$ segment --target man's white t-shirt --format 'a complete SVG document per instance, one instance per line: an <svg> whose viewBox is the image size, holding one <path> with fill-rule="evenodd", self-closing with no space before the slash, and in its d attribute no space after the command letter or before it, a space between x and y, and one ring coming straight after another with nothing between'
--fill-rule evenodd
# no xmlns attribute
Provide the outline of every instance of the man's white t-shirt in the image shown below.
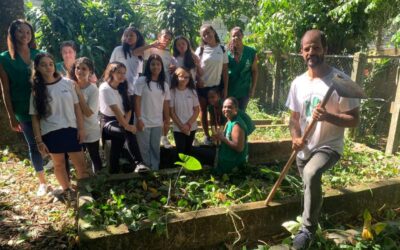
<svg viewBox="0 0 400 250"><path fill-rule="evenodd" d="M143 76L137 80L135 87L135 95L141 96L141 119L146 127L150 128L163 126L163 109L164 101L170 101L170 93L169 86L165 81L164 86L164 92L158 87L158 83L153 81L149 81L149 86L147 85L146 78Z"/></svg>
<svg viewBox="0 0 400 250"><path fill-rule="evenodd" d="M286 104L287 107L292 111L300 113L300 125L302 134L304 134L305 128L312 120L312 113L316 106L322 101L332 82L333 77L337 74L349 79L344 73L334 68L332 68L331 72L323 78L314 79L310 78L307 72L299 76L292 82ZM340 127L325 121L317 123L313 132L311 132L310 136L307 140L308 142L302 151L298 152L298 157L305 160L308 159L313 151L320 148L330 148L340 154L343 152L344 140L344 127ZM345 98L338 95L334 90L325 108L330 113L337 113L349 111L359 106L360 102L359 99Z"/></svg>
<svg viewBox="0 0 400 250"><path fill-rule="evenodd" d="M122 98L117 89L112 88L109 84L108 82L104 82L100 85L99 92L99 100L100 112L103 114L107 116L114 117L115 115L113 111L111 110L110 106L113 105L117 105L117 106L124 115L124 111Z"/></svg>
<svg viewBox="0 0 400 250"><path fill-rule="evenodd" d="M99 102L99 91L96 85L94 84L90 84L85 88L81 89L81 91L86 103L93 113L92 115L88 117L83 114L84 120L85 139L84 140L85 143L89 143L98 141L100 138L100 127L98 122Z"/></svg>
<svg viewBox="0 0 400 250"><path fill-rule="evenodd" d="M180 90L176 88L176 89L171 90L171 94L170 107L174 109L176 115L182 123L186 123L192 116L194 112L194 107L199 107L199 102L198 97L195 90L190 90L188 87L184 90ZM191 131L197 130L197 121L194 121L191 125ZM178 126L174 122L173 127L173 131L181 132Z"/></svg>
<svg viewBox="0 0 400 250"><path fill-rule="evenodd" d="M122 46L117 46L113 51L110 58L110 63L115 61L123 63L126 67L127 68L126 77L128 84L128 95L133 95L134 93L134 85L141 72L142 74L143 66L143 61L139 59L140 58L132 54L131 55L130 57L128 53L126 59L125 57Z"/></svg>
<svg viewBox="0 0 400 250"><path fill-rule="evenodd" d="M204 47L203 53L204 54L200 55L201 47L197 47L195 54L199 56L201 64L200 65L203 71L202 79L204 83L204 87L212 87L220 85L223 65L228 63L228 56L225 49L225 53L219 44L217 46L213 47L206 45Z"/></svg>
<svg viewBox="0 0 400 250"><path fill-rule="evenodd" d="M73 81L63 77L57 81L53 83L46 86L48 94L49 115L40 119L41 136L50 132L65 128L77 128L77 123L74 105L79 103L77 95L75 91ZM31 94L30 103L29 114L33 115L37 115L37 111L34 102L33 94Z"/></svg>
<svg viewBox="0 0 400 250"><path fill-rule="evenodd" d="M170 80L171 78L169 72L169 66L171 62L172 57L170 51L168 50L164 50L156 48L150 48L144 51L144 57L146 61L147 61L150 56L150 55L155 54L159 55L161 57L165 74L165 79L168 85L170 85Z"/></svg>

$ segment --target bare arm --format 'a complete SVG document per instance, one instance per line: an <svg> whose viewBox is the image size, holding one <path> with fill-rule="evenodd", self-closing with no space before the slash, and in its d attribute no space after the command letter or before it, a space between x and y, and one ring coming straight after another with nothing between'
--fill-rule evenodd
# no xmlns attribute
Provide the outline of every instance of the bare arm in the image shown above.
<svg viewBox="0 0 400 250"><path fill-rule="evenodd" d="M315 119L319 121L326 121L340 127L355 127L358 125L359 121L359 109L358 107L348 111L336 114L330 113L325 110L327 109L323 109L319 106L317 106L313 113L313 119Z"/></svg>
<svg viewBox="0 0 400 250"><path fill-rule="evenodd" d="M200 78L203 74L204 72L202 68L201 67L201 63L199 58L196 54L192 54L193 56L194 61L196 66L196 78L198 77Z"/></svg>
<svg viewBox="0 0 400 250"><path fill-rule="evenodd" d="M49 152L47 146L43 143L41 133L40 125L40 121L38 115L32 115L32 125L34 136L35 142L36 140L37 147L42 156L49 154Z"/></svg>
<svg viewBox="0 0 400 250"><path fill-rule="evenodd" d="M300 113L298 112L291 111L291 113L289 123L289 128L292 139L292 149L297 150L301 150L304 146L305 145L303 141L302 140L301 129L299 119L300 121Z"/></svg>
<svg viewBox="0 0 400 250"><path fill-rule="evenodd" d="M183 128L184 124L182 122L177 116L175 112L175 108L174 107L170 107L170 115L173 121L178 127L182 132L183 130Z"/></svg>
<svg viewBox="0 0 400 250"><path fill-rule="evenodd" d="M191 125L192 124L196 121L198 116L199 116L200 110L200 106L197 106L193 107L193 114L187 122L187 123Z"/></svg>
<svg viewBox="0 0 400 250"><path fill-rule="evenodd" d="M232 139L233 140L229 140L224 136L220 136L220 140L232 149L239 153L243 151L244 150L245 142L245 134L242 128L237 124L233 127L231 135Z"/></svg>
<svg viewBox="0 0 400 250"><path fill-rule="evenodd" d="M135 110L136 120L137 128L140 132L141 131L144 129L144 124L142 120L141 119L141 96L136 95L134 96L135 104Z"/></svg>
<svg viewBox="0 0 400 250"><path fill-rule="evenodd" d="M223 79L224 86L223 95L224 95L223 97L224 99L228 97L228 78L229 80L228 71L228 64L224 64L223 67L222 75Z"/></svg>
<svg viewBox="0 0 400 250"><path fill-rule="evenodd" d="M86 102L81 90L78 84L76 82L75 84L75 88L79 101L79 105L84 116L89 117L95 113L90 109L90 108Z"/></svg>
<svg viewBox="0 0 400 250"><path fill-rule="evenodd" d="M166 46L164 45L157 40L152 43L147 45L144 45L133 50L133 54L136 56L142 56L144 54L145 50L152 48L157 48L165 46L164 47Z"/></svg>
<svg viewBox="0 0 400 250"><path fill-rule="evenodd" d="M3 68L3 67L0 63L0 81L2 92L4 102L10 125L11 129L15 131L21 131L20 125L16 119L13 109L12 103L10 97L9 80L7 75Z"/></svg>
<svg viewBox="0 0 400 250"><path fill-rule="evenodd" d="M251 68L252 74L252 84L251 89L249 95L251 98L255 96L254 95L258 79L258 58L256 54Z"/></svg>
<svg viewBox="0 0 400 250"><path fill-rule="evenodd" d="M81 109L78 102L78 104L74 104L74 109L77 122L78 135L78 139L80 143L83 143L83 141L85 137L85 133L83 123L83 117Z"/></svg>
<svg viewBox="0 0 400 250"><path fill-rule="evenodd" d="M127 116L125 116L116 104L108 106L110 107L110 108L113 112L116 118L120 125L121 126L126 130L130 132L135 133L136 131L136 127L133 125L129 124L130 114L131 116L131 111L129 111ZM129 119L127 119L128 117L129 115Z"/></svg>
<svg viewBox="0 0 400 250"><path fill-rule="evenodd" d="M171 101L167 100L164 100L163 107L163 112L164 126L169 126L170 122L170 115L169 110L170 112L169 103Z"/></svg>

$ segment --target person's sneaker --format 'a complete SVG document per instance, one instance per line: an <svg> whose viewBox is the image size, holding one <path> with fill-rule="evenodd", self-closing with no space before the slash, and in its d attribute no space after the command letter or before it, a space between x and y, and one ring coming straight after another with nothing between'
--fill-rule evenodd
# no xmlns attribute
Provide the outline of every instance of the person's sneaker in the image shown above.
<svg viewBox="0 0 400 250"><path fill-rule="evenodd" d="M297 234L293 240L292 245L293 248L297 250L301 250L306 249L309 247L311 243L313 238L313 234L306 228L302 228Z"/></svg>
<svg viewBox="0 0 400 250"><path fill-rule="evenodd" d="M48 186L47 184L41 183L38 188L37 193L36 191L36 196L41 197L39 196L43 196L47 194Z"/></svg>
<svg viewBox="0 0 400 250"><path fill-rule="evenodd" d="M50 159L47 163L47 164L43 166L44 169L49 170L53 168L54 166L53 161Z"/></svg>
<svg viewBox="0 0 400 250"><path fill-rule="evenodd" d="M137 164L135 169L134 172L136 173L140 173L149 172L151 169L147 166L142 163L138 163L140 164Z"/></svg>
<svg viewBox="0 0 400 250"><path fill-rule="evenodd" d="M211 146L213 144L211 138L206 136L203 138L203 145Z"/></svg>
<svg viewBox="0 0 400 250"><path fill-rule="evenodd" d="M200 146L200 142L195 138L192 144L192 146L197 147L198 147Z"/></svg>
<svg viewBox="0 0 400 250"><path fill-rule="evenodd" d="M167 137L168 136L163 136L162 135L161 140L160 142L162 147L167 148L171 148L172 146Z"/></svg>

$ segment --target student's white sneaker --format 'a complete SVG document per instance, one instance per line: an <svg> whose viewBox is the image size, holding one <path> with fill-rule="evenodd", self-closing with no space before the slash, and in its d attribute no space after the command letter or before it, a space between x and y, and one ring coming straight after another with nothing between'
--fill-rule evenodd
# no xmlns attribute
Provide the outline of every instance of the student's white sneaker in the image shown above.
<svg viewBox="0 0 400 250"><path fill-rule="evenodd" d="M48 185L46 184L42 184L44 183L40 184L37 191L36 196L41 197L39 196L43 196L47 194Z"/></svg>
<svg viewBox="0 0 400 250"><path fill-rule="evenodd" d="M44 169L49 170L53 168L54 166L53 161L51 160L49 160L47 164L43 166Z"/></svg>
<svg viewBox="0 0 400 250"><path fill-rule="evenodd" d="M162 147L163 146L165 148L172 148L172 146L167 137L168 136L162 136L161 139L160 143Z"/></svg>

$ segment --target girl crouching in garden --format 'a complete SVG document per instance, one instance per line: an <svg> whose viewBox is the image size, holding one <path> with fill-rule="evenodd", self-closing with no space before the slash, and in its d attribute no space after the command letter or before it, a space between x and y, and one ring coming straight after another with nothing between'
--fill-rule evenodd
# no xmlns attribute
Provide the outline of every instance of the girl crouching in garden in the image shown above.
<svg viewBox="0 0 400 250"><path fill-rule="evenodd" d="M98 123L99 101L99 91L96 85L91 83L89 79L94 72L94 66L92 61L85 57L77 59L72 65L71 70L68 74L69 78L75 81L75 89L79 100L79 104L83 114L85 137L83 140L85 147L89 153L92 163L93 173L98 173L102 167L102 163L99 152L100 128Z"/></svg>
<svg viewBox="0 0 400 250"><path fill-rule="evenodd" d="M73 81L63 78L56 71L53 57L47 53L39 53L34 60L34 70L32 78L33 86L29 112L32 116L32 124L37 145L39 150L42 155L50 154L54 164L54 172L57 179L63 190L62 197L68 200L72 199L72 192L71 185L65 167L65 159L64 154L67 152L76 170L78 180L86 177L89 175L85 172L84 157L81 144L86 136L83 127L83 120L78 98L74 89Z"/></svg>
<svg viewBox="0 0 400 250"><path fill-rule="evenodd" d="M170 113L174 123L173 127L173 131L176 147L178 153L183 153L187 155L191 155L192 145L197 128L197 122L196 120L199 114L200 110L198 97L196 91L194 82L189 71L179 67L176 70L172 76L171 83L171 90Z"/></svg>
<svg viewBox="0 0 400 250"><path fill-rule="evenodd" d="M135 134L136 132L136 126L129 124L130 118L131 120L132 110L128 96L128 88L126 78L126 68L124 64L119 62L112 62L107 65L103 78L104 82L100 85L99 96L100 111L102 116L101 121L102 126L103 140L107 139L111 139L111 146L109 159L110 173L115 174L120 171L119 160L121 152L125 144L132 161L136 166L135 172L139 172L149 169L142 162L142 157L139 150Z"/></svg>

